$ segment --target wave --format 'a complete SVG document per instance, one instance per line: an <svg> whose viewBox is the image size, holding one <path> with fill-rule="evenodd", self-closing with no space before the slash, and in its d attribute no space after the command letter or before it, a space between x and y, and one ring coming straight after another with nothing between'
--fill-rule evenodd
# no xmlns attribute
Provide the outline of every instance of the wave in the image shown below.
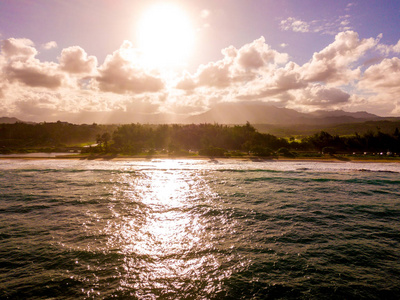
<svg viewBox="0 0 400 300"><path fill-rule="evenodd" d="M199 299L325 299L331 297L341 299L395 299L400 292L398 254L400 203L398 165L365 165L348 163L326 164L226 161L216 164L202 161L186 163L150 162L84 162L24 161L11 166L1 165L0 238L0 298L41 298L64 299L68 298Z"/></svg>
<svg viewBox="0 0 400 300"><path fill-rule="evenodd" d="M370 169L366 169L362 168L364 169L358 169L359 172L371 172L382 173L395 174L399 174L400 172L400 171L384 170L378 170Z"/></svg>

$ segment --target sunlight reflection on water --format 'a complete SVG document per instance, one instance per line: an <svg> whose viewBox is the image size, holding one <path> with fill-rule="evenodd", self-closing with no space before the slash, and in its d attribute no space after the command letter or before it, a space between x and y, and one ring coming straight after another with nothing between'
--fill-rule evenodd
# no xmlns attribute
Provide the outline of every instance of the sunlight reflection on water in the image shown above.
<svg viewBox="0 0 400 300"><path fill-rule="evenodd" d="M144 170L129 175L125 173L118 178L119 183L123 183L124 190L117 193L123 200L126 207L133 206L139 208L133 213L117 211L116 207L112 207L114 218L108 225L106 231L110 238L108 243L111 248L118 249L124 254L123 268L125 273L120 283L122 289L128 289L136 291L134 296L141 297L155 290L164 293L172 290L193 289L188 283L203 281L217 270L221 266L218 258L212 253L205 254L212 246L211 241L207 238L208 232L201 215L205 211L195 209L203 206L210 202L210 198L216 197L200 174L197 170L182 170L178 161L169 160L157 163L157 168ZM217 287L210 282L206 286L202 285L203 291L211 292Z"/></svg>

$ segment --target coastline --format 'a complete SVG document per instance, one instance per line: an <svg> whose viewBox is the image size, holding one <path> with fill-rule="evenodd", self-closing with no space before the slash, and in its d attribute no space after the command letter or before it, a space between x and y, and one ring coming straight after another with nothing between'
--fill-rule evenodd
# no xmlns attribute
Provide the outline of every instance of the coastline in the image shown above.
<svg viewBox="0 0 400 300"><path fill-rule="evenodd" d="M57 155L55 152L53 155L46 156L41 153L32 153L29 155L25 155L11 154L0 156L1 161L9 159L14 160L81 160L114 161L122 161L143 160L143 161L155 159L198 160L208 160L216 162L219 161L236 160L260 162L315 162L338 163L348 162L361 163L400 163L400 157L390 158L392 159L384 158L372 158L352 157L348 158L338 157L299 157L295 158L279 157L264 158L251 156L231 157L219 157L197 156L180 156L158 155L154 155L150 156L146 155L96 155L64 154Z"/></svg>

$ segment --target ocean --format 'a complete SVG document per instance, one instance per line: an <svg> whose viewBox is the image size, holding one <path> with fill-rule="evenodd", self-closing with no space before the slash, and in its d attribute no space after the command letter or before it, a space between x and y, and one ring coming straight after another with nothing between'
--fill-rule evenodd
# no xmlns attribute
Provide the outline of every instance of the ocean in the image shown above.
<svg viewBox="0 0 400 300"><path fill-rule="evenodd" d="M123 160L112 161L44 159L0 159L0 299L400 299L400 163L325 162L175 159Z"/></svg>

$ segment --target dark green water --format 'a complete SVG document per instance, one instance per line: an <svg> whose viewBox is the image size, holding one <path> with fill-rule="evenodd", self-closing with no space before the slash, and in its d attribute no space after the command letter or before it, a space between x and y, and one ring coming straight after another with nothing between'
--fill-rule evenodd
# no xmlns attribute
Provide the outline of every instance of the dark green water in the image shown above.
<svg viewBox="0 0 400 300"><path fill-rule="evenodd" d="M276 162L177 160L126 161L0 160L0 299L332 299L400 299L400 164L389 164Z"/></svg>

